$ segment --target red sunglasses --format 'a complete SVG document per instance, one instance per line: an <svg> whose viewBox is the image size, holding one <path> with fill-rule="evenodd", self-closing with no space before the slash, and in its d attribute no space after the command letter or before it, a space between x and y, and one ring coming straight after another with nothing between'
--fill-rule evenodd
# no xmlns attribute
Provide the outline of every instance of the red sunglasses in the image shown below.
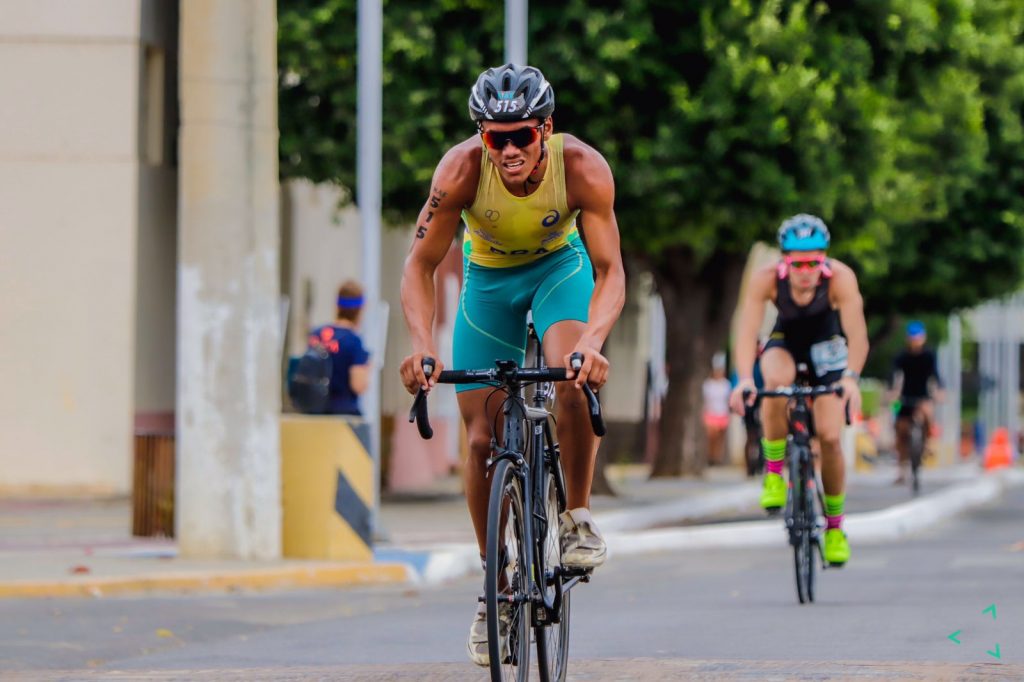
<svg viewBox="0 0 1024 682"><path fill-rule="evenodd" d="M518 148L522 149L527 147L538 141L541 137L541 130L544 124L536 126L527 127L506 131L482 131L481 136L486 146L491 149L500 151L510 142Z"/></svg>
<svg viewBox="0 0 1024 682"><path fill-rule="evenodd" d="M811 270L819 268L823 264L823 260L819 259L798 259L791 257L786 257L786 263L790 268L798 270Z"/></svg>

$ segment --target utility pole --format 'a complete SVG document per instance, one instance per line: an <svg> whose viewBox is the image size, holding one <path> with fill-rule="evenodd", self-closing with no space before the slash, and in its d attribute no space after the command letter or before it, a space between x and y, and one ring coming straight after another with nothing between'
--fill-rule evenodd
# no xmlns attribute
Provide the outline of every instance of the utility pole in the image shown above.
<svg viewBox="0 0 1024 682"><path fill-rule="evenodd" d="M370 430L370 448L374 466L374 528L379 505L380 475L380 371L384 358L386 320L382 319L387 309L381 303L381 261L382 93L382 0L358 0L357 138L357 204L361 221L364 299L364 331L375 371L364 399L364 411Z"/></svg>
<svg viewBox="0 0 1024 682"><path fill-rule="evenodd" d="M527 64L528 30L528 0L506 0L505 7L505 56L506 62L510 62L520 65Z"/></svg>

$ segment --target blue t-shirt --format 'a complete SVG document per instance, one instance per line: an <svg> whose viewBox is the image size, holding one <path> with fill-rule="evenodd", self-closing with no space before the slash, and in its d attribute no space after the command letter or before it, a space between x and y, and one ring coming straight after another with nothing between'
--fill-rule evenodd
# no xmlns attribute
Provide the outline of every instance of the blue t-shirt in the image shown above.
<svg viewBox="0 0 1024 682"><path fill-rule="evenodd" d="M368 364L369 354L365 349L359 336L350 329L335 325L323 325L310 332L309 342L310 346L318 345L324 347L332 358L332 372L326 414L340 414L361 415L358 397L352 390L349 380L349 371L352 366Z"/></svg>

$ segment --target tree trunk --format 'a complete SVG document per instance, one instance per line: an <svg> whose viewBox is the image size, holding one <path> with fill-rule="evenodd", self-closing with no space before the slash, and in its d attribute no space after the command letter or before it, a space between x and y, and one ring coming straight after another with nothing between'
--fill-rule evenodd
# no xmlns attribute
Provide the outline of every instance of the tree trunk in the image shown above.
<svg viewBox="0 0 1024 682"><path fill-rule="evenodd" d="M686 475L702 475L707 463L701 415L702 409L702 383L709 373L713 353L725 349L732 317L736 305L745 258L737 255L715 254L698 267L691 251L680 249L666 254L666 258L652 268L664 307L666 319L666 361L669 383L659 426L659 445L651 477L672 477Z"/></svg>

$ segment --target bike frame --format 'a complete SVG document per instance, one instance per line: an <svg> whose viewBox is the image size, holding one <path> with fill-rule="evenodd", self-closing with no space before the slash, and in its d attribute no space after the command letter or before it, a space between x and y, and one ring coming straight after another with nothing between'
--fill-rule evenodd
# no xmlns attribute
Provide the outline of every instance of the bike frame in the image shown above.
<svg viewBox="0 0 1024 682"><path fill-rule="evenodd" d="M534 394L528 406L523 395L523 384L514 381L506 384L511 392L503 410L504 421L503 448L493 444L496 455L488 461L488 469L492 468L503 459L509 459L524 492L524 516L533 522L525 525L527 554L526 563L535 569L531 572L524 597L538 606L533 612L534 626L559 623L562 594L579 582L582 576L574 574L564 586L559 573L560 567L546 567L538 539L545 538L548 530L548 520L544 509L536 504L544 499L549 476L553 477L559 506L564 508L566 499L565 486L560 465L560 450L551 430L551 414L546 407L553 394L553 382L536 382ZM542 347L531 324L528 337L536 349L535 369L544 369ZM549 599L545 587L550 583L555 587L553 596ZM539 583L538 576L543 576L544 586ZM505 368L514 370L514 364L510 363Z"/></svg>
<svg viewBox="0 0 1024 682"><path fill-rule="evenodd" d="M811 533L811 539L817 548L822 560L822 568L826 567L821 540L821 529L817 512L814 507L814 496L809 492L813 489L816 495L820 509L824 509L823 493L814 468L811 446L811 438L815 435L813 414L805 397L790 398L789 426L791 447L790 458L790 487L796 486L796 493L789 498L795 502L796 496L800 496L802 509L786 508L786 525L790 535L790 544L795 545L799 540L799 532L805 530Z"/></svg>

